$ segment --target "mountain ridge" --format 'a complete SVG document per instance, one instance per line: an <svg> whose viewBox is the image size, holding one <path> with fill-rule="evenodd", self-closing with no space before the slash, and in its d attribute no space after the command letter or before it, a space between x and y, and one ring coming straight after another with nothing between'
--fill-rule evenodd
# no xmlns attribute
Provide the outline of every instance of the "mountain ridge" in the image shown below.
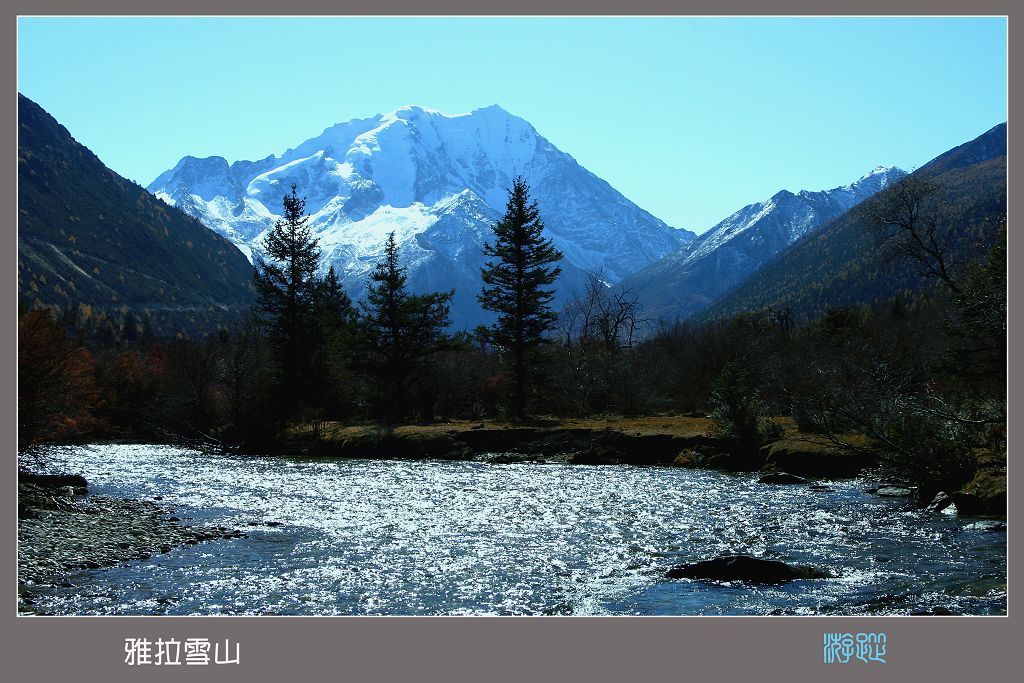
<svg viewBox="0 0 1024 683"><path fill-rule="evenodd" d="M880 255L861 216L855 210L846 212L823 225L813 238L798 241L749 278L738 284L697 315L698 321L766 308L789 308L802 317L820 315L828 308L876 303L920 289L926 281L916 269L904 263L887 263ZM995 238L998 223L1006 214L1007 124L1002 122L975 138L939 155L914 172L939 186L942 201L939 207L940 227L951 240L953 264L961 264L980 257Z"/></svg>
<svg viewBox="0 0 1024 683"><path fill-rule="evenodd" d="M830 219L848 210L904 174L903 170L890 166L879 166L849 184L822 191L801 190L795 193L788 190L781 190L768 199L743 206L684 246L623 280L622 286L635 290L644 304L646 315L668 321L686 318L697 313L731 288L755 272L777 254Z"/></svg>

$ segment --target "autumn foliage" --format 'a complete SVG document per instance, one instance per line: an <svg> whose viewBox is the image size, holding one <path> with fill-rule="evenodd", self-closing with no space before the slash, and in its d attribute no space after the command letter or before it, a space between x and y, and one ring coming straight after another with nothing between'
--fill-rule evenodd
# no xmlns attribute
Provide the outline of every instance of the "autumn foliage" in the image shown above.
<svg viewBox="0 0 1024 683"><path fill-rule="evenodd" d="M81 345L69 340L48 311L36 310L24 314L19 321L19 370L18 374L19 428L19 449L43 442L72 440L96 429L100 425L94 414L101 401L101 395L95 380L93 356Z"/></svg>

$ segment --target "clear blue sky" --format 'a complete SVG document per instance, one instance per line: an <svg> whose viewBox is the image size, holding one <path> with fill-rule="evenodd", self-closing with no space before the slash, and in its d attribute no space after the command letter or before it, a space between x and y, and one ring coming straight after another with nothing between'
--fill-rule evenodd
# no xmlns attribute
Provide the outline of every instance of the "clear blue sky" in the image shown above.
<svg viewBox="0 0 1024 683"><path fill-rule="evenodd" d="M256 159L291 148L334 123L417 104L457 114L494 103L532 123L545 137L642 207L674 226L703 231L738 208L784 189L824 189L848 183L878 165L898 165L908 170L1006 120L1006 21L1002 18L718 18L406 18L218 18L27 18L19 19L19 90L40 104L115 171L145 185L185 155Z"/></svg>

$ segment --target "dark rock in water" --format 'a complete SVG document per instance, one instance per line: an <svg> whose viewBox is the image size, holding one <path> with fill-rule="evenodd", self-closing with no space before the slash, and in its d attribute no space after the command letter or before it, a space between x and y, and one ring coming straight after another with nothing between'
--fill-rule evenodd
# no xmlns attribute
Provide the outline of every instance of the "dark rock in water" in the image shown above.
<svg viewBox="0 0 1024 683"><path fill-rule="evenodd" d="M59 489L66 487L72 487L76 493L86 493L88 487L86 479L80 475L57 475L37 474L19 471L18 476L19 483L24 484L32 484L41 487Z"/></svg>
<svg viewBox="0 0 1024 683"><path fill-rule="evenodd" d="M983 521L975 522L964 527L965 530L974 530L988 532L992 532L1005 531L1007 527L1004 522L993 520L985 520Z"/></svg>
<svg viewBox="0 0 1024 683"><path fill-rule="evenodd" d="M838 478L855 477L864 470L877 464L878 458L873 454L861 452L848 452L824 440L814 443L806 440L782 439L766 445L761 448L763 464L770 468L788 472L808 477L818 477L832 479Z"/></svg>
<svg viewBox="0 0 1024 683"><path fill-rule="evenodd" d="M575 464L587 464L591 465L614 464L619 464L619 452L613 447L598 444L594 444L583 450L577 453L570 458L570 463Z"/></svg>
<svg viewBox="0 0 1024 683"><path fill-rule="evenodd" d="M825 485L812 485L808 487L809 490L819 492L830 492L834 490L832 487Z"/></svg>
<svg viewBox="0 0 1024 683"><path fill-rule="evenodd" d="M457 460L466 461L473 460L474 456L473 450L467 446L462 446L451 451L444 455L442 459L451 460Z"/></svg>
<svg viewBox="0 0 1024 683"><path fill-rule="evenodd" d="M932 512L938 512L943 510L953 504L952 498L944 492L939 491L927 507L927 511Z"/></svg>
<svg viewBox="0 0 1024 683"><path fill-rule="evenodd" d="M883 486L874 491L875 495L886 497L908 497L912 496L914 492L911 488L899 486Z"/></svg>
<svg viewBox="0 0 1024 683"><path fill-rule="evenodd" d="M264 524L269 527L275 527L282 526L284 522L274 521L268 521Z"/></svg>
<svg viewBox="0 0 1024 683"><path fill-rule="evenodd" d="M777 472L764 475L758 481L758 483L787 485L790 484L805 484L810 483L808 479L795 475L784 472Z"/></svg>
<svg viewBox="0 0 1024 683"><path fill-rule="evenodd" d="M762 559L744 555L729 555L705 561L675 566L667 572L667 578L682 578L727 581L741 581L749 583L779 583L797 579L827 578L828 574L812 567L790 565L780 561Z"/></svg>

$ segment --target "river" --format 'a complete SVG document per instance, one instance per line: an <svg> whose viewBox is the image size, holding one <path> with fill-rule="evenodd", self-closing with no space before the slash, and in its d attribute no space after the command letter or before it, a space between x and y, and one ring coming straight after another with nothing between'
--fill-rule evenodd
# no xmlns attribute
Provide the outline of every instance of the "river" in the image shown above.
<svg viewBox="0 0 1024 683"><path fill-rule="evenodd" d="M905 499L886 499L862 492L867 482L856 480L829 481L830 491L758 484L757 475L670 468L430 461L348 460L208 455L166 446L98 445L49 453L51 468L85 475L92 493L143 499L159 496L185 524L221 525L245 530L249 537L206 542L108 569L75 571L68 576L71 587L40 588L36 609L52 614L521 615L608 615L907 614L939 608L962 614L1006 614L1006 533L970 529L971 518L925 512ZM729 585L663 578L669 566L738 552L823 568L834 577L772 586Z"/></svg>

